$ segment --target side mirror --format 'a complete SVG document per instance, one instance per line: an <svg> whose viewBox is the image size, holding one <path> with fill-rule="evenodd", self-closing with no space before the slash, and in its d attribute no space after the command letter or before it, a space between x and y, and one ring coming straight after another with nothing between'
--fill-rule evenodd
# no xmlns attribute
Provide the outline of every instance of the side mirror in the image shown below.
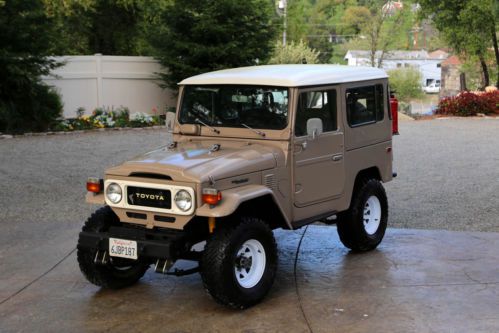
<svg viewBox="0 0 499 333"><path fill-rule="evenodd" d="M167 127L167 131L170 133L172 133L174 129L175 119L176 114L172 112L166 112L165 123L165 124Z"/></svg>
<svg viewBox="0 0 499 333"><path fill-rule="evenodd" d="M307 135L313 139L311 140L315 140L323 131L323 123L321 119L319 118L311 118L307 120Z"/></svg>

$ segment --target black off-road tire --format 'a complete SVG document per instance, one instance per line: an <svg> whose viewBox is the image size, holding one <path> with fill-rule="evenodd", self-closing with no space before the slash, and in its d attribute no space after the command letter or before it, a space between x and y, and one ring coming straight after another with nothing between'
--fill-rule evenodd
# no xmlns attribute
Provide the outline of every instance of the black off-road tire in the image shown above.
<svg viewBox="0 0 499 333"><path fill-rule="evenodd" d="M370 179L362 182L353 194L352 200L349 210L338 215L337 222L337 229L339 237L343 245L355 251L363 252L375 249L379 245L383 238L387 227L388 213L388 203L385 190L380 181L374 179ZM375 232L368 233L364 224L364 209L367 208L366 203L371 196L376 197L379 201L381 212L381 216L378 227Z"/></svg>
<svg viewBox="0 0 499 333"><path fill-rule="evenodd" d="M261 301L269 291L274 281L277 268L277 246L272 231L264 221L258 218L243 216L223 227L215 230L214 234L208 240L200 263L202 280L206 290L218 303L234 309L245 309ZM265 268L261 277L253 287L243 287L236 276L236 263L241 263L241 258L238 253L248 241L257 240L263 247L265 254Z"/></svg>
<svg viewBox="0 0 499 333"><path fill-rule="evenodd" d="M96 251L85 249L77 249L77 258L79 265L81 271L88 281L98 286L113 289L118 289L130 286L136 283L145 273L149 267L149 263L127 259L118 258L114 259L110 259L106 265L98 265L94 263ZM83 226L82 231L104 232L108 230L110 226L120 224L119 219L110 208L107 206L99 209L94 213L90 217Z"/></svg>

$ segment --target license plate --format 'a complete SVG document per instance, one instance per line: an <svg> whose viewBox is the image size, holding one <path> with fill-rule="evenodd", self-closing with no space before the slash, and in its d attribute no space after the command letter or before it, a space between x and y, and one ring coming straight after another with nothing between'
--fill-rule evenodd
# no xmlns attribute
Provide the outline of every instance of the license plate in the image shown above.
<svg viewBox="0 0 499 333"><path fill-rule="evenodd" d="M137 248L137 241L128 240L113 238L109 238L109 255L111 256L124 258L136 260L138 259Z"/></svg>

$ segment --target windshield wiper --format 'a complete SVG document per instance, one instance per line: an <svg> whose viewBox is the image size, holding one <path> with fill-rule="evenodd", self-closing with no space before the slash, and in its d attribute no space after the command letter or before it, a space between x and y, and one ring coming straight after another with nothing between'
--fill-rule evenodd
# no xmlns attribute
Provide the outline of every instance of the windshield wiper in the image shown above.
<svg viewBox="0 0 499 333"><path fill-rule="evenodd" d="M251 130L257 134L263 137L266 137L266 134L264 132L254 129L247 125L243 123L240 124L247 128Z"/></svg>
<svg viewBox="0 0 499 333"><path fill-rule="evenodd" d="M196 122L201 124L210 129L217 134L220 134L220 131L215 128L208 125L202 121L198 118L196 118L195 121Z"/></svg>

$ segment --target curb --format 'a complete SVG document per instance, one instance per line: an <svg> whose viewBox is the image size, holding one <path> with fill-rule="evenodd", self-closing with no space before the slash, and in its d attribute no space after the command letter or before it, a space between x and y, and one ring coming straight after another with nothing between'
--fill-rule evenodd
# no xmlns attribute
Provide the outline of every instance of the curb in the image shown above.
<svg viewBox="0 0 499 333"><path fill-rule="evenodd" d="M1 134L0 132L0 140L17 138L37 136L50 136L57 135L55 136L66 135L74 135L86 133L93 133L115 131L133 131L152 130L165 129L168 127L165 125L154 125L156 126L140 127L135 128L131 127L109 128L104 128L84 130L66 131L62 131L52 132L54 131L33 133L30 132L22 134L17 135Z"/></svg>

